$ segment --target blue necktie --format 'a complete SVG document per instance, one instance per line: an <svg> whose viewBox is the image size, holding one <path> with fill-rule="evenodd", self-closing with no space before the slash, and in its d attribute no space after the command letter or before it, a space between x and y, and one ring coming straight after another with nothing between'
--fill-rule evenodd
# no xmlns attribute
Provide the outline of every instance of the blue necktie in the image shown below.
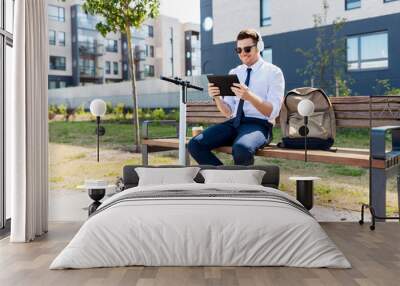
<svg viewBox="0 0 400 286"><path fill-rule="evenodd" d="M243 107L244 103L244 100L242 99L240 99L237 111L236 116L234 119L233 125L236 129L240 124L241 120L244 115ZM250 81L250 74L252 70L251 68L247 68L247 76L245 82L245 84L248 88Z"/></svg>

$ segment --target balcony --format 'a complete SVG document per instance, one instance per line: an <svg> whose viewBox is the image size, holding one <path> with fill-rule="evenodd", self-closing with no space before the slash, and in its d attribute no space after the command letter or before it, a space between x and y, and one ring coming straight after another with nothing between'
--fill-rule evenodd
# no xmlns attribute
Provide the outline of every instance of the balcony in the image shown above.
<svg viewBox="0 0 400 286"><path fill-rule="evenodd" d="M94 80L103 78L103 68L99 67L90 67L80 66L80 77L86 79L92 79Z"/></svg>
<svg viewBox="0 0 400 286"><path fill-rule="evenodd" d="M80 54L95 56L100 56L104 54L104 46L101 44L96 43L98 42L84 42L80 41L79 43L78 41L79 50Z"/></svg>
<svg viewBox="0 0 400 286"><path fill-rule="evenodd" d="M144 61L146 57L146 52L145 47L141 46L135 46L134 51L134 52L135 61Z"/></svg>
<svg viewBox="0 0 400 286"><path fill-rule="evenodd" d="M132 38L135 40L143 40L147 38L148 34L146 29L142 27L142 28L138 30L139 29L132 28L131 33L132 31Z"/></svg>

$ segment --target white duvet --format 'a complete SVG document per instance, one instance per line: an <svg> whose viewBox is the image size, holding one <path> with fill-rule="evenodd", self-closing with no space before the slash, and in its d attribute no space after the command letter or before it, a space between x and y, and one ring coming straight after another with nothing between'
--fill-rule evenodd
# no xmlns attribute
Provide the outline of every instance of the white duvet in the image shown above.
<svg viewBox="0 0 400 286"><path fill-rule="evenodd" d="M180 190L196 190L200 191L212 188L219 190L260 190L284 196L294 201L295 199L278 190L261 186L230 184L183 184L175 185L136 187L122 192L106 200L100 207L104 209L87 220L72 240L51 264L49 269L105 267L136 265L155 266L278 266L351 268L350 264L314 218L299 209L287 204L255 198L215 198L211 197L159 198L130 200L112 204L121 197L133 192Z"/></svg>

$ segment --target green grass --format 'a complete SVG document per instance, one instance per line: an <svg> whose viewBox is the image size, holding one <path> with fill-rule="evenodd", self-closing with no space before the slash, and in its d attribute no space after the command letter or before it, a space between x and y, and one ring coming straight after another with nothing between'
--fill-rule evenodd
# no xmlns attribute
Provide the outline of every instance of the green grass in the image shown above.
<svg viewBox="0 0 400 286"><path fill-rule="evenodd" d="M49 135L51 143L56 143L73 145L77 146L94 147L96 146L96 136L95 132L96 126L95 122L86 121L78 122L70 122L58 121L49 123ZM134 132L132 124L128 123L110 122L105 122L101 124L106 130L105 135L100 138L101 147L112 149L127 150L132 150L132 144L134 136ZM168 136L172 136L176 134L175 128L170 126L164 126L156 125L151 127L150 132L150 136L158 136L163 137Z"/></svg>
<svg viewBox="0 0 400 286"><path fill-rule="evenodd" d="M96 126L95 122L86 121L78 122L68 122L58 121L49 123L50 143L56 143L69 144L79 146L96 147L96 139L95 130ZM134 136L134 132L131 122L121 121L109 121L102 123L106 130L105 135L101 137L101 146L112 149L127 150L131 150ZM358 148L368 148L369 144L369 134L367 129L338 129L335 146ZM176 135L176 130L174 126L160 125L152 125L150 128L150 137L168 137ZM278 143L281 139L281 131L278 127L273 129L273 142ZM188 135L190 135L190 128L188 128Z"/></svg>

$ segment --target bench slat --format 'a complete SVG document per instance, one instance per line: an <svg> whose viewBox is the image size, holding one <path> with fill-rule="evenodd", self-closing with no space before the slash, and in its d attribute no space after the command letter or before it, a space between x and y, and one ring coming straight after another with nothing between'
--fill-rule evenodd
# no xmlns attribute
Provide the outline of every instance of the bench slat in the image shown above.
<svg viewBox="0 0 400 286"><path fill-rule="evenodd" d="M333 107L335 111L369 111L369 104L365 104L359 103L361 104L334 104ZM398 111L400 108L400 104L395 103L397 104L392 103L388 105L388 104L379 103L371 106L371 110L373 111L377 111L392 110L392 112Z"/></svg>
<svg viewBox="0 0 400 286"><path fill-rule="evenodd" d="M348 128L366 128L370 127L369 116L370 116L369 107L369 97L363 96L357 97L343 97L339 98L331 97L331 98L335 112L337 127ZM373 98L374 105L372 107L371 117L373 117L372 122L373 127L388 125L400 125L400 97L391 97L389 98ZM226 119L218 110L214 102L190 102L187 107L187 119L188 123L196 124L200 123L213 124L219 123L225 121ZM278 127L279 124L279 117L276 121ZM387 101L392 102L387 105Z"/></svg>
<svg viewBox="0 0 400 286"><path fill-rule="evenodd" d="M219 117L224 118L224 117L219 111L213 112L215 111L208 111L202 112L198 111L194 112L192 111L187 113L187 117Z"/></svg>
<svg viewBox="0 0 400 286"><path fill-rule="evenodd" d="M332 104L352 104L369 103L370 99L368 96L352 96L348 97L330 97L330 100ZM378 103L395 102L400 103L400 97L398 96L391 96L389 97L375 97L371 98L371 103Z"/></svg>
<svg viewBox="0 0 400 286"><path fill-rule="evenodd" d="M336 121L336 125L337 127L348 128L369 128L369 120L357 119L337 119ZM400 125L400 121L396 120L381 120L377 119L372 121L372 127L389 126L395 125Z"/></svg>
<svg viewBox="0 0 400 286"><path fill-rule="evenodd" d="M335 111L362 111L369 112L369 104L359 103L355 104L347 103L345 104L333 104L333 107ZM393 112L400 110L400 103L390 103L389 105L384 103L378 103L371 106L371 110L374 111L386 111L390 110ZM213 111L218 112L218 110L216 106L211 103L208 105L192 105L190 102L187 106L187 111L189 112L208 111Z"/></svg>
<svg viewBox="0 0 400 286"><path fill-rule="evenodd" d="M187 118L187 122L190 123L218 123L222 122L227 119L223 117L188 117Z"/></svg>
<svg viewBox="0 0 400 286"><path fill-rule="evenodd" d="M190 102L187 106L187 110L188 112L205 111L212 111L219 112L218 107L217 109L216 105L203 105L201 106L191 105Z"/></svg>
<svg viewBox="0 0 400 286"><path fill-rule="evenodd" d="M392 112L386 111L374 111L370 113L371 112L365 111L336 111L334 116L338 119L367 119L371 116L372 120L378 119L383 120L400 120L400 113L397 111Z"/></svg>
<svg viewBox="0 0 400 286"><path fill-rule="evenodd" d="M369 128L369 119L353 119L336 119L336 127L341 128ZM214 124L220 123L228 119L224 117L202 117L196 116L198 117L187 117L187 123L197 124L201 123ZM375 127L391 125L400 125L400 120L385 120L377 119L372 121L372 126ZM277 122L276 126L279 126L279 122Z"/></svg>
<svg viewBox="0 0 400 286"><path fill-rule="evenodd" d="M308 150L308 162L315 162L335 164L339 164L358 167L367 168L369 167L369 151L366 149L357 149L353 150L349 148L338 148L337 152L332 152L316 150ZM293 160L304 160L304 150L282 149L275 146L268 146L257 151L256 155L263 156L269 158L277 158ZM153 146L160 146L178 149L179 145L178 139L146 139L142 140L142 144ZM376 168L385 168L385 160L372 160L372 166ZM215 149L215 151L231 154L232 148L227 146Z"/></svg>

